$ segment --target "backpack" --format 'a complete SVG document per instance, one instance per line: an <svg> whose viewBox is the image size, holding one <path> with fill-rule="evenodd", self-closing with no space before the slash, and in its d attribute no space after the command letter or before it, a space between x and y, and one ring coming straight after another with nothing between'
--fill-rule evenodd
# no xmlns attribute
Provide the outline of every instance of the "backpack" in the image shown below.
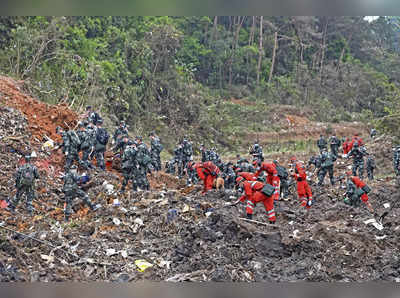
<svg viewBox="0 0 400 298"><path fill-rule="evenodd" d="M268 197L272 196L274 194L275 190L275 189L272 185L268 184L265 184L263 188L261 190L262 193Z"/></svg>
<svg viewBox="0 0 400 298"><path fill-rule="evenodd" d="M188 156L192 155L192 149L190 144L188 142L186 145L185 143L183 150L184 154Z"/></svg>
<svg viewBox="0 0 400 298"><path fill-rule="evenodd" d="M288 177L288 173L286 169L283 167L280 166L276 167L278 173L278 177L281 179L287 179Z"/></svg>
<svg viewBox="0 0 400 298"><path fill-rule="evenodd" d="M79 148L81 144L81 141L79 137L76 132L72 130L69 134L69 138L71 143L75 148Z"/></svg>
<svg viewBox="0 0 400 298"><path fill-rule="evenodd" d="M163 150L163 146L158 140L157 142L153 142L155 143L153 144L155 148L158 152L161 152Z"/></svg>
<svg viewBox="0 0 400 298"><path fill-rule="evenodd" d="M20 178L20 184L24 186L31 186L33 183L34 179L34 175L32 167L28 166L22 170L22 172Z"/></svg>
<svg viewBox="0 0 400 298"><path fill-rule="evenodd" d="M109 135L107 131L103 128L99 128L97 133L96 138L99 143L103 145L107 145L109 139Z"/></svg>

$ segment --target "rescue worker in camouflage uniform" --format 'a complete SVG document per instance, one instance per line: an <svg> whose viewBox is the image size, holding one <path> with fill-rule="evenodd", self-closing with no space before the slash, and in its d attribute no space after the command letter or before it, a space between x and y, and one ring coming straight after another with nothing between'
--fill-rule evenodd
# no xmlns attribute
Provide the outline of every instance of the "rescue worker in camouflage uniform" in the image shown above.
<svg viewBox="0 0 400 298"><path fill-rule="evenodd" d="M278 173L278 177L280 178L280 197L283 198L287 198L289 194L289 189L288 191L289 185L288 181L289 175L289 174L286 168L280 165L278 161L276 160L275 160L272 162L276 165L276 169Z"/></svg>
<svg viewBox="0 0 400 298"><path fill-rule="evenodd" d="M100 119L97 121L96 138L96 143L94 148L95 156L97 164L97 167L104 171L105 169L105 163L104 156L106 149L107 144L109 139L109 135L106 129L102 127L103 121L104 120Z"/></svg>
<svg viewBox="0 0 400 298"><path fill-rule="evenodd" d="M112 144L118 144L118 140L121 139L126 136L127 138L128 134L128 130L126 125L124 121L121 121L119 126L115 131L113 136L113 140Z"/></svg>
<svg viewBox="0 0 400 298"><path fill-rule="evenodd" d="M186 170L187 174L187 178L186 185L189 186L193 185L198 183L198 178L199 180L195 166L197 164L193 161L193 157L187 164Z"/></svg>
<svg viewBox="0 0 400 298"><path fill-rule="evenodd" d="M79 129L77 132L78 136L80 140L80 150L82 153L82 158L80 162L81 166L87 170L92 167L91 162L90 164L88 160L91 149L91 142L89 134L86 129L86 128L88 124L87 122L79 122L78 125Z"/></svg>
<svg viewBox="0 0 400 298"><path fill-rule="evenodd" d="M394 150L393 155L393 163L394 169L396 176L399 176L400 174L400 144L393 149Z"/></svg>
<svg viewBox="0 0 400 298"><path fill-rule="evenodd" d="M32 157L28 155L29 156L25 156L25 164L19 167L15 175L15 185L17 190L16 194L9 204L8 209L13 212L18 204L23 194L25 194L26 198L26 202L27 210L31 216L34 210L32 202L35 197L34 186L35 188L35 180L39 178L38 170L34 165L30 163Z"/></svg>
<svg viewBox="0 0 400 298"><path fill-rule="evenodd" d="M232 162L229 162L223 166L223 169L221 177L224 179L224 187L227 189L232 189L235 187L236 179L236 174L234 170L233 171L233 166Z"/></svg>
<svg viewBox="0 0 400 298"><path fill-rule="evenodd" d="M216 151L216 148L212 147L214 148L211 148L208 152L208 161L210 161L217 165L217 164L220 159L220 158Z"/></svg>
<svg viewBox="0 0 400 298"><path fill-rule="evenodd" d="M373 155L369 154L368 155L366 162L366 166L367 174L368 178L370 181L374 179L374 171L376 167L375 159Z"/></svg>
<svg viewBox="0 0 400 298"><path fill-rule="evenodd" d="M209 158L209 152L204 146L204 144L201 144L200 148L201 156L202 156L201 161L204 162L211 160Z"/></svg>
<svg viewBox="0 0 400 298"><path fill-rule="evenodd" d="M317 145L320 151L321 154L323 150L327 150L327 142L323 135L320 135L320 139L317 141Z"/></svg>
<svg viewBox="0 0 400 298"><path fill-rule="evenodd" d="M324 179L327 173L329 173L329 176L332 187L335 183L333 169L334 163L336 160L336 156L332 153L325 150L321 153L320 159L321 161L321 166L318 177L319 179L318 186L322 186L324 181Z"/></svg>
<svg viewBox="0 0 400 298"><path fill-rule="evenodd" d="M189 141L188 141L186 136L185 136L182 143L182 164L181 166L182 168L180 172L181 173L180 178L182 177L183 171L186 167L187 164L191 159L193 155L193 150L192 143Z"/></svg>
<svg viewBox="0 0 400 298"><path fill-rule="evenodd" d="M175 175L175 165L177 165L178 169L178 175L180 176L182 175L180 172L182 160L183 153L182 148L183 147L179 144L174 150L174 156L170 161L168 164L168 168L167 173L174 175Z"/></svg>
<svg viewBox="0 0 400 298"><path fill-rule="evenodd" d="M152 162L153 168L154 166L155 171L160 171L161 169L161 162L160 153L161 153L163 149L163 145L162 145L159 137L154 134L156 133L152 132L150 134L151 146L150 150Z"/></svg>
<svg viewBox="0 0 400 298"><path fill-rule="evenodd" d="M99 120L102 120L100 116L97 112L93 111L92 106L87 106L86 109L86 121L93 124L93 125L97 126Z"/></svg>
<svg viewBox="0 0 400 298"><path fill-rule="evenodd" d="M370 135L371 138L374 138L377 134L377 132L375 128L371 128Z"/></svg>
<svg viewBox="0 0 400 298"><path fill-rule="evenodd" d="M60 146L63 148L63 152L65 155L66 160L65 163L65 170L67 171L73 163L75 160L79 163L77 164L83 164L82 163L79 157L80 145L80 139L76 131L72 130L65 132L61 127L57 127L55 132L61 136L63 140L63 144Z"/></svg>
<svg viewBox="0 0 400 298"><path fill-rule="evenodd" d="M150 152L147 147L143 142L141 136L137 136L136 138L137 148L136 161L137 159L138 167L137 173L135 176L137 185L142 189L146 190L150 190L150 186L149 182L147 178L147 172L149 172L151 167L151 161Z"/></svg>
<svg viewBox="0 0 400 298"><path fill-rule="evenodd" d="M320 155L313 155L308 162L308 166L314 165L314 174L316 171L316 174L318 177L321 170L321 160Z"/></svg>
<svg viewBox="0 0 400 298"><path fill-rule="evenodd" d="M136 160L136 156L137 152L136 144L130 141L129 141L122 155L122 174L124 178L120 192L124 193L129 180L132 180L132 189L135 193L137 190L136 175L138 171L138 164Z"/></svg>
<svg viewBox="0 0 400 298"><path fill-rule="evenodd" d="M372 206L369 202L368 194L371 190L369 186L357 176L351 176L352 173L349 170L346 174L347 178L346 197L343 203L351 205L358 208L363 201L371 213L374 213L374 210Z"/></svg>
<svg viewBox="0 0 400 298"><path fill-rule="evenodd" d="M127 146L129 142L129 140L128 136L121 136L121 137L117 139L117 143L116 146L113 147L112 150L115 154L115 156L121 156Z"/></svg>
<svg viewBox="0 0 400 298"><path fill-rule="evenodd" d="M359 146L358 142L354 142L352 150L347 154L348 158L353 157L353 165L352 170L353 176L357 176L357 170L358 172L358 177L363 180L364 164L364 157L367 153L364 147L359 147Z"/></svg>
<svg viewBox="0 0 400 298"><path fill-rule="evenodd" d="M255 173L256 171L255 167L250 164L247 159L242 158L242 159L239 160L239 164L240 172L248 172Z"/></svg>
<svg viewBox="0 0 400 298"><path fill-rule="evenodd" d="M79 176L77 171L77 167L73 164L70 169L64 177L64 183L63 190L65 197L65 208L64 212L65 216L65 221L69 221L70 217L72 213L72 204L73 200L77 197L82 198L84 203L89 206L92 211L95 211L101 206L97 205L98 206L93 205L88 196L82 189L78 186L87 182L87 179L85 182L84 179L88 176Z"/></svg>
<svg viewBox="0 0 400 298"><path fill-rule="evenodd" d="M249 153L250 154L253 156L253 161L256 160L260 162L263 162L264 160L262 148L256 141L255 143L252 147Z"/></svg>
<svg viewBox="0 0 400 298"><path fill-rule="evenodd" d="M341 144L341 143L340 139L335 136L337 135L332 135L330 139L329 140L331 152L335 157L336 159L338 156L338 151Z"/></svg>
<svg viewBox="0 0 400 298"><path fill-rule="evenodd" d="M90 145L89 151L89 155L88 159L92 160L94 157L95 152L94 150L97 140L96 142L97 127L92 124L93 123L88 123L86 129L88 136L88 142Z"/></svg>

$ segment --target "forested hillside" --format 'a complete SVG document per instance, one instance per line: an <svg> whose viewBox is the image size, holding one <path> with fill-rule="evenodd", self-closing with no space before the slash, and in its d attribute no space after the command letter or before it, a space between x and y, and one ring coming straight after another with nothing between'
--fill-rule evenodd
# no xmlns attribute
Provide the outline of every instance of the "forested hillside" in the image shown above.
<svg viewBox="0 0 400 298"><path fill-rule="evenodd" d="M0 17L0 69L2 73L23 81L26 91L44 101L52 103L65 102L78 111L88 104L92 105L108 118L108 125L114 124L120 119L125 119L136 133L141 134L154 130L162 136L174 134L171 142L186 133L193 139L206 140L229 147L238 142L238 136L244 133L274 130L273 112L281 105L295 105L312 120L332 122L360 120L370 122L376 118L382 131L397 128L398 103L400 94L399 21L398 17L381 17L370 23L362 17L277 17L241 16L204 16L200 17Z"/></svg>

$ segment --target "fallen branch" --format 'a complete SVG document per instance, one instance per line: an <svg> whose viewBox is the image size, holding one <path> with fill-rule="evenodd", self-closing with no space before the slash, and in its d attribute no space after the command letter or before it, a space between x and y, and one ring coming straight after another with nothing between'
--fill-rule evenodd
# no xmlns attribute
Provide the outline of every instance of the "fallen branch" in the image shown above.
<svg viewBox="0 0 400 298"><path fill-rule="evenodd" d="M260 224L266 226L275 227L279 227L274 224L270 224L266 223L253 220L252 220L245 218L238 218L241 220L254 223Z"/></svg>

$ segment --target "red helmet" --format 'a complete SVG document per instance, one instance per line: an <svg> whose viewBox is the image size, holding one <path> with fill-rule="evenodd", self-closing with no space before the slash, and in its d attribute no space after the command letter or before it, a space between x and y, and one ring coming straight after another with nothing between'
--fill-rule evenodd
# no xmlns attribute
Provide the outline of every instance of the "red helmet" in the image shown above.
<svg viewBox="0 0 400 298"><path fill-rule="evenodd" d="M297 161L297 159L294 155L293 157L291 157L290 161L293 163Z"/></svg>

